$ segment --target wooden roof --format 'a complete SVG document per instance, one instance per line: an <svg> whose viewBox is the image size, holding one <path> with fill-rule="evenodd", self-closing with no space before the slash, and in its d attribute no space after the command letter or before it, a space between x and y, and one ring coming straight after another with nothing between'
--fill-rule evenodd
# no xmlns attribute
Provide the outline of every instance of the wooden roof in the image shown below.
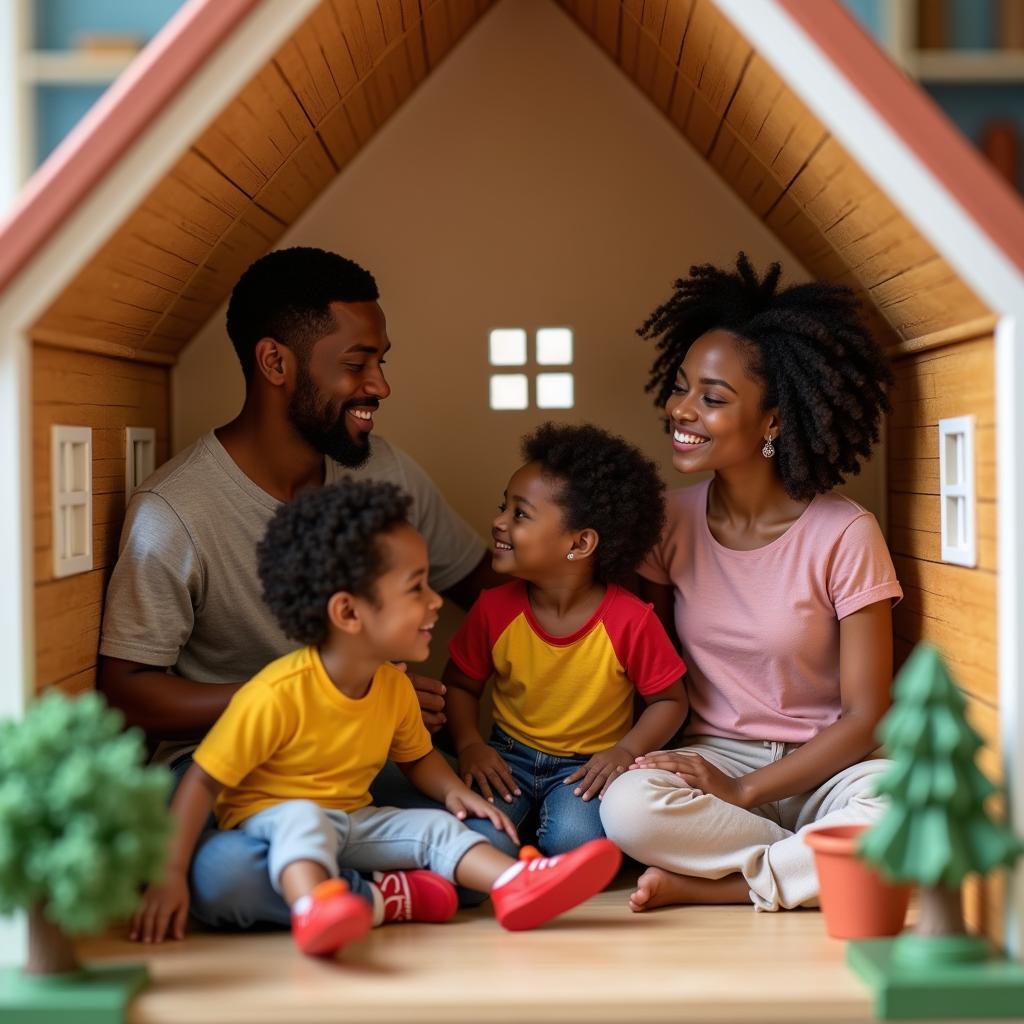
<svg viewBox="0 0 1024 1024"><path fill-rule="evenodd" d="M35 340L170 364L223 301L241 271L275 242L483 15L495 0L324 0L200 136L33 326ZM949 333L991 329L993 314L710 0L557 0L569 16L595 40L814 275L850 284L865 297L879 330L891 344L913 350ZM943 153L952 145L968 175L961 187L990 188L1018 220L1023 216L1018 204L947 124ZM831 0L821 0L832 21L883 62L878 51ZM917 103L930 103L904 78L901 89Z"/></svg>

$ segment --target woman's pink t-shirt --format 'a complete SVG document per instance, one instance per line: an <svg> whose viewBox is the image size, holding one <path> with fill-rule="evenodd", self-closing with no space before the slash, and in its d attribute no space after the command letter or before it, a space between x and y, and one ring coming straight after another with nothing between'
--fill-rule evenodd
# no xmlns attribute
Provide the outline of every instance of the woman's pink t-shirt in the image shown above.
<svg viewBox="0 0 1024 1024"><path fill-rule="evenodd" d="M761 548L743 551L726 548L713 538L707 523L708 482L670 492L667 499L667 524L663 536L639 570L646 579L674 587L675 624L688 665L687 688L692 711L685 730L688 734L800 743L810 739L840 717L839 658L839 620L868 605L888 598L896 602L903 596L887 546L874 516L852 500L834 492L816 496L796 522L781 537Z"/></svg>

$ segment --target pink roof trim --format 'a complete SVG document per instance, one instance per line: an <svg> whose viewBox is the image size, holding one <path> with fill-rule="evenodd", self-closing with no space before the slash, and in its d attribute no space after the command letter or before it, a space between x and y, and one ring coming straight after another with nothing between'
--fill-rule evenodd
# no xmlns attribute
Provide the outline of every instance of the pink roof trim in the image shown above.
<svg viewBox="0 0 1024 1024"><path fill-rule="evenodd" d="M6 286L170 100L207 57L256 4L256 0L188 0L161 31L119 77L33 175L0 226L0 290Z"/></svg>
<svg viewBox="0 0 1024 1024"><path fill-rule="evenodd" d="M997 173L929 97L926 92L897 67L847 10L835 1L777 0L778 4L796 22L939 180L1014 265L1024 273L1024 205L1014 190Z"/></svg>

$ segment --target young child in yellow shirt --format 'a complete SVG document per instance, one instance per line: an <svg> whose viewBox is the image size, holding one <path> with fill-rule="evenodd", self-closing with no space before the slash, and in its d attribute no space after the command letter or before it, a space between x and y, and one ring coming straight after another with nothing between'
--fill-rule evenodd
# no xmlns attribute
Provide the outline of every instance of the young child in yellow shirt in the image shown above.
<svg viewBox="0 0 1024 1024"><path fill-rule="evenodd" d="M482 816L514 843L518 838L509 818L461 782L430 742L410 680L389 662L425 660L442 600L428 585L427 548L406 518L410 499L393 484L347 480L304 493L277 511L257 552L264 597L285 633L306 646L270 664L239 691L199 747L170 807L177 824L164 883L149 887L131 925L132 938L149 941L183 937L189 902L187 871L197 838L212 807L222 828L237 828L269 842L268 864L272 884L292 908L292 936L303 953L327 955L365 934L372 924L370 908L337 877L341 866L364 872L428 868L435 890L435 921L449 918L458 906L453 882L491 894L498 922L512 931L535 927L599 892L614 876L621 858L608 840L591 843L560 858L512 859L462 824L466 816ZM413 784L448 810L406 810L372 807L368 788L387 758L395 760Z"/></svg>

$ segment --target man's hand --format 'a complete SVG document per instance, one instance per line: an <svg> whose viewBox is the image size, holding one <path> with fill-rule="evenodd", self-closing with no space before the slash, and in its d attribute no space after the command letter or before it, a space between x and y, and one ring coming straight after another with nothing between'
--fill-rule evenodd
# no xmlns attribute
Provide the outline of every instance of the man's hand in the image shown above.
<svg viewBox="0 0 1024 1024"><path fill-rule="evenodd" d="M610 784L634 763L634 754L620 746L614 746L606 750L595 753L586 764L579 768L564 780L563 785L580 782L574 790L574 795L579 796L586 802L595 796L602 797Z"/></svg>
<svg viewBox="0 0 1024 1024"><path fill-rule="evenodd" d="M476 784L484 798L493 803L494 797L493 792L497 791L507 802L511 802L514 796L520 796L521 792L509 767L495 750L484 742L475 742L466 747L458 754L458 770L459 776L468 788Z"/></svg>
<svg viewBox="0 0 1024 1024"><path fill-rule="evenodd" d="M499 810L490 802L462 785L450 791L445 800L445 807L460 820L464 820L468 816L489 819L496 829L505 833L518 845L520 841L515 826L505 813Z"/></svg>
<svg viewBox="0 0 1024 1024"><path fill-rule="evenodd" d="M159 943L168 935L180 940L184 938L189 905L189 890L185 872L168 870L167 877L163 885L149 885L144 894L142 904L131 918L129 936L131 940L149 943Z"/></svg>
<svg viewBox="0 0 1024 1024"><path fill-rule="evenodd" d="M744 777L734 778L726 774L696 753L671 751L655 751L636 758L630 769L662 769L675 773L693 788L744 809L750 809L749 798Z"/></svg>
<svg viewBox="0 0 1024 1024"><path fill-rule="evenodd" d="M441 681L424 676L410 674L410 678L413 684L420 705L422 717L425 726L431 734L436 733L446 722L444 695L447 689ZM405 671L405 665L400 665L401 670Z"/></svg>

